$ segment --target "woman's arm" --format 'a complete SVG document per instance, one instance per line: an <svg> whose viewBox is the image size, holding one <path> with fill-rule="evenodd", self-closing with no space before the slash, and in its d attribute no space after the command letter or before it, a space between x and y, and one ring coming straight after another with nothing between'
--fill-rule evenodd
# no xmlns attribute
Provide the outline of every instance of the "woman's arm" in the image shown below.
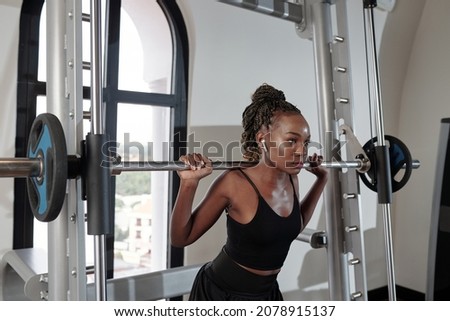
<svg viewBox="0 0 450 321"><path fill-rule="evenodd" d="M307 170L315 175L317 179L316 180L306 195L303 199L300 204L301 213L303 218L303 226L307 225L311 218L322 193L328 180L328 171L324 168L319 165L322 163L322 158L315 154L309 158L309 163L312 165Z"/></svg>
<svg viewBox="0 0 450 321"><path fill-rule="evenodd" d="M200 180L212 172L212 168L209 160L198 154L184 156L179 159L191 165L191 170L179 171L180 181L180 185L177 198L172 211L170 230L171 240L172 245L176 247L184 247L194 242L206 232L218 219L226 206L227 202L226 198L221 191L222 180L221 176L212 184L204 198L193 212L192 210L194 199Z"/></svg>

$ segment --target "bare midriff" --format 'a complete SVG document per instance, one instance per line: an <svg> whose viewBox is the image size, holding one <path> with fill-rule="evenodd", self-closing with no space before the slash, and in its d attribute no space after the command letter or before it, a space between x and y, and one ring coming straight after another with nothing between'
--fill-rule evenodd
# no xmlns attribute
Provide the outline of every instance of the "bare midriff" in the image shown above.
<svg viewBox="0 0 450 321"><path fill-rule="evenodd" d="M247 267L242 265L238 263L237 264L246 270L253 273L257 275L264 276L268 276L278 274L281 270L282 269L268 270L260 270Z"/></svg>

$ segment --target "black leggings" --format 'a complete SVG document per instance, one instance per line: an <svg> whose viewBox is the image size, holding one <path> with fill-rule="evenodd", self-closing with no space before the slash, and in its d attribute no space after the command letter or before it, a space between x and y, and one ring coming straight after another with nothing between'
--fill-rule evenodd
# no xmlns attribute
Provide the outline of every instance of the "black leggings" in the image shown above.
<svg viewBox="0 0 450 321"><path fill-rule="evenodd" d="M243 268L237 264L222 250L214 260L202 266L195 279L189 299L191 301L243 301L247 300L256 301L284 301L278 285L277 275L261 276L253 273Z"/></svg>

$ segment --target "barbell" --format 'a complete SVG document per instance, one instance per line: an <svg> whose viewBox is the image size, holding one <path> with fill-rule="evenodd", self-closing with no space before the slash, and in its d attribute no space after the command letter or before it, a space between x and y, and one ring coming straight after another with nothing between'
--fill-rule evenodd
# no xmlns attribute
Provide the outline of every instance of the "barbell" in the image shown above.
<svg viewBox="0 0 450 321"><path fill-rule="evenodd" d="M0 177L20 177L25 178L42 176L44 160L41 158L0 158ZM191 167L180 161L130 161L128 162L121 162L117 163L111 167L111 175L116 176L126 172L159 171L172 171L187 170ZM243 161L212 161L211 166L213 170L223 170L241 168L247 168L256 166L259 162ZM359 170L364 166L362 161L358 160L352 161L342 161L322 162L321 167L339 169L354 169ZM420 162L414 159L411 164L413 169L420 168ZM68 170L70 170L71 162L75 162L75 158L68 160L69 166ZM309 168L310 164L307 162L301 168ZM68 178L75 178L76 176L68 174ZM401 168L405 169L407 164L402 164Z"/></svg>
<svg viewBox="0 0 450 321"><path fill-rule="evenodd" d="M0 177L6 177L27 178L27 188L30 206L34 216L40 221L49 222L55 219L59 214L64 202L66 190L66 180L76 178L84 172L81 168L83 164L82 158L74 155L67 155L67 151L64 132L59 120L54 114L45 113L37 116L31 127L27 151L27 157L19 158L0 158ZM376 141L372 139L363 147L369 159L357 159L349 161L324 161L320 166L333 169L354 169L358 171L364 183L372 190L376 191L376 159L373 154L372 150ZM420 167L420 162L411 158L409 151L401 141L389 135L391 161L393 177L403 168L406 173L400 181L393 181L393 193L405 185L410 176L412 169ZM111 175L119 175L124 172L151 171L176 171L189 169L188 165L180 161L146 161L124 162L117 160L109 164ZM247 168L255 166L258 162L242 161L212 161L211 165L213 170L224 170L238 168ZM309 168L311 164L305 163L302 168Z"/></svg>

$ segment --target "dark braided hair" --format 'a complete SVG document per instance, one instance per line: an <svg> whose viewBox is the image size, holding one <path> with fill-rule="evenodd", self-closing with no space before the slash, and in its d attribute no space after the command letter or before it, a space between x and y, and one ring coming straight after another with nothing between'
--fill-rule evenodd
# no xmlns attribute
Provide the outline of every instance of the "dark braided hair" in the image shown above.
<svg viewBox="0 0 450 321"><path fill-rule="evenodd" d="M256 161L260 159L261 152L256 139L256 134L265 126L267 129L272 123L274 114L277 112L292 112L301 114L300 110L290 103L286 101L284 93L270 85L265 83L258 87L252 96L252 103L248 106L245 109L242 116L242 124L244 131L241 136L241 141L243 153L243 157L251 161Z"/></svg>

